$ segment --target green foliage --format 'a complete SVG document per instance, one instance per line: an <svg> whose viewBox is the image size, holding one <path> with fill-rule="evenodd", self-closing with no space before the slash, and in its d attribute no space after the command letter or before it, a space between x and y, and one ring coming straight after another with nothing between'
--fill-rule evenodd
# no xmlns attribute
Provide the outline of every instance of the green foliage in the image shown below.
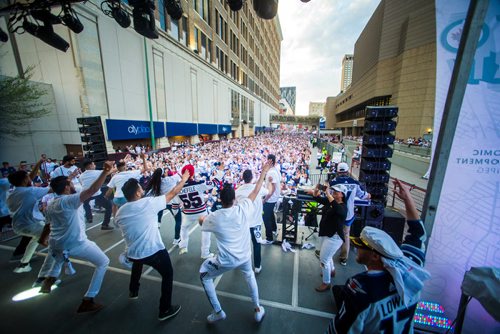
<svg viewBox="0 0 500 334"><path fill-rule="evenodd" d="M26 128L32 120L46 116L50 113L49 104L43 102L43 97L47 95L46 90L30 81L33 75L33 67L28 67L22 76L11 77L0 75L0 137L22 137L29 133Z"/></svg>

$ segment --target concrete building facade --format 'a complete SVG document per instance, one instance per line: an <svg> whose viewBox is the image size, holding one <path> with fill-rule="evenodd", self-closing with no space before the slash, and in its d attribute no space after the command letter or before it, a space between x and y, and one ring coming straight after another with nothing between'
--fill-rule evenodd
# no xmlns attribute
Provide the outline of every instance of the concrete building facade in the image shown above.
<svg viewBox="0 0 500 334"><path fill-rule="evenodd" d="M353 61L353 55L351 54L346 54L342 60L341 81L341 92L344 92L350 85L352 81Z"/></svg>
<svg viewBox="0 0 500 334"><path fill-rule="evenodd" d="M76 117L101 116L108 152L114 152L115 147L138 143L149 144L151 134L150 121L153 120L157 148L169 146L172 142L217 139L221 136L249 136L269 126L269 115L277 112L280 93L279 85L280 46L282 35L278 18L267 20L259 19L247 3L238 13L231 11L224 0L181 0L184 16L178 21L171 20L161 6L155 9L156 24L160 37L154 40L144 38L131 27L124 29L100 10L100 2L95 0L73 6L84 26L84 31L77 35L62 25L54 26L55 32L71 44L66 54L27 34L15 35L15 42L0 43L0 66L4 75L15 76L29 67L33 67L33 80L50 88L46 99L52 111L51 115L34 121L26 130L29 136L9 139L2 153L3 159L13 161L36 159L43 153L56 158L68 153L81 154L81 141ZM6 32L6 20L0 17L0 26ZM129 131L134 128L142 131Z"/></svg>
<svg viewBox="0 0 500 334"><path fill-rule="evenodd" d="M395 105L399 107L398 125L396 131L396 138L419 137L426 133L432 128L434 111L436 71L435 5L433 0L412 1L382 0L362 32L355 44L352 81L351 86L337 96L328 98L325 107L328 128L339 128L343 130L344 135L361 135L364 124L364 113L366 106Z"/></svg>
<svg viewBox="0 0 500 334"><path fill-rule="evenodd" d="M308 115L311 116L318 116L323 117L324 115L324 111L325 103L323 102L310 102L309 105L309 111Z"/></svg>
<svg viewBox="0 0 500 334"><path fill-rule="evenodd" d="M292 86L294 87L281 87L280 90L280 98L286 100L286 101L291 109L286 111L286 114L290 114L295 115L296 109L296 95L297 97L296 87Z"/></svg>

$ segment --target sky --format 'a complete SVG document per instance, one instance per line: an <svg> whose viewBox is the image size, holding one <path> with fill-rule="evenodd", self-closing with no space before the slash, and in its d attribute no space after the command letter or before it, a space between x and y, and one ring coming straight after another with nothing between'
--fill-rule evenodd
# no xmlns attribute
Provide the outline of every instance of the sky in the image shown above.
<svg viewBox="0 0 500 334"><path fill-rule="evenodd" d="M278 12L283 38L281 45L280 86L297 86L296 115L308 115L309 102L326 102L327 96L335 96L340 92L341 66L342 60L345 54L352 54L354 50L354 44L381 0L312 0L306 4L299 0L280 0Z"/></svg>

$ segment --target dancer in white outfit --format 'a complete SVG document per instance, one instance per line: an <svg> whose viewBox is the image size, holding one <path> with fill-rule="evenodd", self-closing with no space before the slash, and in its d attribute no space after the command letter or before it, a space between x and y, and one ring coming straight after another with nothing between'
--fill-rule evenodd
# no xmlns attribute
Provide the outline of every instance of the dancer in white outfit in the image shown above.
<svg viewBox="0 0 500 334"><path fill-rule="evenodd" d="M49 293L61 270L65 254L87 260L96 267L89 286L77 313L91 312L99 310L104 306L94 302L94 298L99 292L109 261L107 257L95 242L88 240L85 230L85 224L82 204L100 189L106 178L112 171L114 162L105 162L100 176L89 188L77 193L72 182L65 176L59 176L51 180L50 186L56 195L54 199L48 206L46 210L46 217L50 225L49 245L51 254L55 262L43 283L40 292Z"/></svg>
<svg viewBox="0 0 500 334"><path fill-rule="evenodd" d="M233 205L235 201L235 192L231 185L226 184L220 192L220 197L222 204L222 208L200 219L202 231L211 232L216 236L218 251L217 255L204 261L200 268L200 276L204 289L213 308L213 312L206 318L210 324L225 319L226 315L221 306L215 291L214 279L226 272L238 268L243 274L250 290L255 312L255 321L260 322L265 314L265 310L259 303L258 288L254 273L252 269L249 222L255 208L255 201L261 189L265 176L271 165L267 163L262 167L262 172L253 190L248 197L240 200L236 206Z"/></svg>

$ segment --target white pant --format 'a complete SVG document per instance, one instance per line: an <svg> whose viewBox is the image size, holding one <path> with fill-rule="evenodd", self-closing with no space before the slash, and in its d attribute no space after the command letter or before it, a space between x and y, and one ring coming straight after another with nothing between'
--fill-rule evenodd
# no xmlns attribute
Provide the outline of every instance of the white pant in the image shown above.
<svg viewBox="0 0 500 334"><path fill-rule="evenodd" d="M38 222L19 228L14 227L14 232L19 235L32 237L31 241L28 244L21 260L21 263L26 264L24 263L29 263L35 251L38 246L38 241L43 231L45 225L45 221L38 221Z"/></svg>
<svg viewBox="0 0 500 334"><path fill-rule="evenodd" d="M214 279L226 272L235 269L239 269L243 274L248 285L253 303L255 308L260 307L259 300L258 288L254 273L252 269L252 262L250 258L245 262L239 265L226 267L219 264L217 257L213 257L204 261L200 267L200 278L205 291L214 311L218 312L222 310L220 303L217 297L214 283Z"/></svg>
<svg viewBox="0 0 500 334"><path fill-rule="evenodd" d="M100 289L107 267L109 263L109 259L97 245L93 241L85 240L82 244L74 248L67 250L68 256L75 257L88 261L96 267L88 289L84 297L94 298L97 295ZM63 250L52 250L52 254L55 258L55 262L51 269L46 276L54 277L58 277L61 271L62 266L64 263Z"/></svg>
<svg viewBox="0 0 500 334"><path fill-rule="evenodd" d="M338 235L339 234L335 234L331 237L323 236L319 238L321 238L320 263L322 271L323 283L330 284L330 280L331 272L335 269L334 264L332 258L333 256L342 245L343 241Z"/></svg>
<svg viewBox="0 0 500 334"><path fill-rule="evenodd" d="M207 215L206 211L201 213L189 215L182 213L182 220L180 234L181 239L179 243L179 248L188 248L189 236L189 230L193 224L197 224L199 218ZM201 256L204 257L208 256L210 253L211 237L211 233L201 231Z"/></svg>

